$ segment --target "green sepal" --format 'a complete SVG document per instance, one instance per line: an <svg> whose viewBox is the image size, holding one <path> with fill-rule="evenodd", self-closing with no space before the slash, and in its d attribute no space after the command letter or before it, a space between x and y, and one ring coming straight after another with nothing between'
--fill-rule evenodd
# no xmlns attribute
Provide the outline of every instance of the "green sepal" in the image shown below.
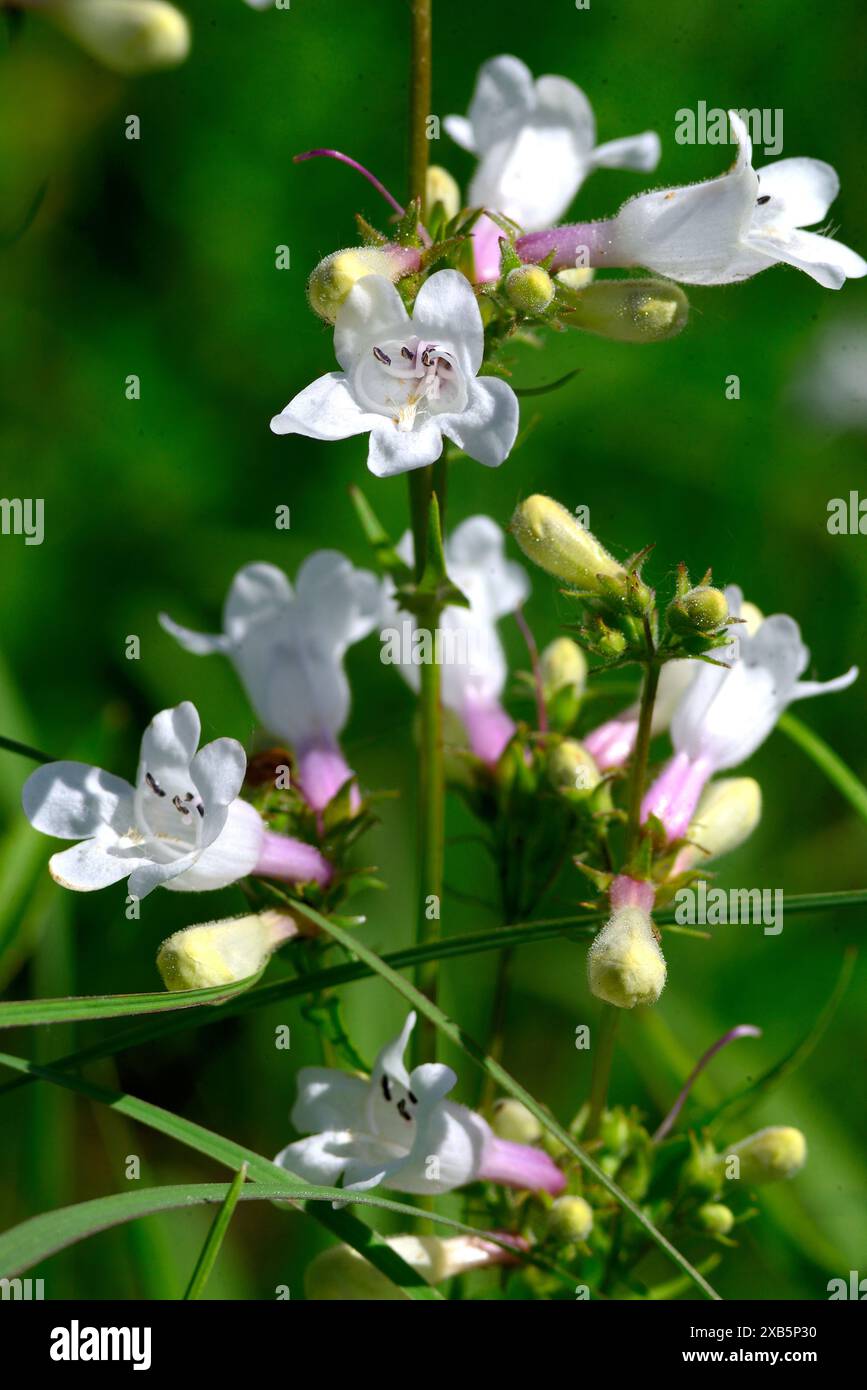
<svg viewBox="0 0 867 1390"><path fill-rule="evenodd" d="M398 583L404 584L411 580L412 573L409 567L398 555L390 538L359 487L353 484L349 489L349 495L366 538L374 553L375 562L380 572L389 575Z"/></svg>

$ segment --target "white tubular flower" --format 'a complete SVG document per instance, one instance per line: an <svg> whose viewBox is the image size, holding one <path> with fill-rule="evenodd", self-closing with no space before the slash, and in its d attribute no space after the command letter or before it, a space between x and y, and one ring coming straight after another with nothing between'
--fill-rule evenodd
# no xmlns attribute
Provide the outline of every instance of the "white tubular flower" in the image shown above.
<svg viewBox="0 0 867 1390"><path fill-rule="evenodd" d="M618 715L590 731L581 741L602 770L622 766L631 757L638 731L640 706L636 702ZM681 698L699 670L700 662L684 659L666 662L661 670L650 730L653 737L666 730Z"/></svg>
<svg viewBox="0 0 867 1390"><path fill-rule="evenodd" d="M176 890L199 891L224 887L249 874L257 863L267 831L253 807L238 798L247 765L244 750L234 738L220 738L198 750L201 722L193 704L186 702L157 714L144 733L135 786L96 767L70 761L50 763L35 770L23 788L23 810L36 829L57 838L81 841L71 848L51 856L49 872L60 885L78 891L95 890L129 877L129 892L141 899L159 885Z"/></svg>
<svg viewBox="0 0 867 1390"><path fill-rule="evenodd" d="M745 761L764 742L787 707L794 701L848 688L859 675L855 666L839 677L823 683L798 679L809 664L809 650L802 644L799 626L790 616L777 614L761 620L756 609L751 612L752 622L730 628L731 646L718 650L716 656L728 666L702 664L671 718L671 738L676 754L647 793L642 810L642 820L652 813L661 820L671 840L685 834L705 784L713 773L730 769ZM731 615L739 617L742 604L741 591L733 586L726 590Z"/></svg>
<svg viewBox="0 0 867 1390"><path fill-rule="evenodd" d="M514 56L503 55L487 61L480 69L467 117L447 116L443 125L458 145L478 156L479 164L469 188L469 204L505 214L527 231L539 230L560 219L589 173L599 167L652 171L660 158L660 141L652 131L597 146L593 111L583 91L571 81L557 76L544 76L535 81L528 67Z"/></svg>
<svg viewBox="0 0 867 1390"><path fill-rule="evenodd" d="M343 1244L330 1247L315 1257L308 1267L304 1279L305 1296L309 1301L407 1301L411 1296L396 1285L352 1248ZM401 1235L388 1238L386 1243L432 1286L457 1276L476 1270L515 1262L515 1255L481 1236L429 1237ZM516 1249L522 1246L521 1238L513 1238Z"/></svg>
<svg viewBox="0 0 867 1390"><path fill-rule="evenodd" d="M184 61L190 50L190 29L186 18L174 5L158 0L49 0L48 4L39 7L58 27L105 67L127 76L176 65Z"/></svg>
<svg viewBox="0 0 867 1390"><path fill-rule="evenodd" d="M525 1188L541 1188L557 1195L565 1183L562 1173L542 1151L496 1138L484 1118L445 1098L458 1081L454 1071L442 1064L423 1064L408 1074L402 1059L417 1015L410 1013L399 1036L381 1050L369 1079L326 1068L303 1068L298 1077L298 1096L291 1118L296 1129L311 1132L311 1137L289 1144L274 1161L307 1182L334 1186L340 1179L347 1190L368 1190L382 1184L396 1191L433 1195L485 1178Z"/></svg>
<svg viewBox="0 0 867 1390"><path fill-rule="evenodd" d="M334 350L342 371L325 374L295 397L270 424L275 434L299 434L319 440L336 440L369 432L368 468L378 477L390 476L432 464L442 453L444 435L468 455L489 467L499 466L509 454L517 434L519 410L517 396L503 380L495 377L476 378L483 361L484 333L478 303L468 279L453 269L433 273L420 289L410 318L395 286L385 277L370 274L356 283L336 316Z"/></svg>
<svg viewBox="0 0 867 1390"><path fill-rule="evenodd" d="M848 277L859 278L867 273L867 261L837 240L801 229L822 221L839 190L839 179L833 168L819 159L795 158L780 160L757 171L752 166L752 145L744 123L733 110L728 115L739 146L734 166L720 177L695 184L641 194L624 204L608 228L610 240L604 259L611 265L640 265L683 283L712 285L742 281L782 261L802 270L826 288L839 289Z"/></svg>
<svg viewBox="0 0 867 1390"><path fill-rule="evenodd" d="M505 558L505 532L490 518L479 514L460 523L444 543L448 576L469 600L470 607L447 606L441 615L439 627L442 664L441 687L443 704L457 714L466 728L473 752L486 762L496 763L516 728L500 701L508 676L506 658L496 627L497 621L515 610L529 596L530 584L522 566ZM412 632L414 621L397 609L392 582L386 581L382 622L387 625L406 624L404 631ZM420 688L420 668L410 659L397 663L401 674L414 691ZM406 532L397 549L407 564L414 564L413 536ZM400 654L406 656L410 641L399 643Z"/></svg>
<svg viewBox="0 0 867 1390"><path fill-rule="evenodd" d="M222 634L199 634L177 624L161 613L160 625L193 654L221 653L231 658L258 718L265 730L285 740L296 751L301 789L314 809L321 810L352 774L336 742L349 716L350 692L342 661L349 646L367 636L375 625L380 603L380 585L374 574L357 569L338 551L316 551L301 564L294 589L281 569L262 563L247 565L236 574L224 606Z"/></svg>

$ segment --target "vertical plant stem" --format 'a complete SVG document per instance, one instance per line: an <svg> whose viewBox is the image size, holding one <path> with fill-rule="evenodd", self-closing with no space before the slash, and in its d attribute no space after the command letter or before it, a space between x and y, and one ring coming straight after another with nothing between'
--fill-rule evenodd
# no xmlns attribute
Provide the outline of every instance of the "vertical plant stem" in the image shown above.
<svg viewBox="0 0 867 1390"><path fill-rule="evenodd" d="M435 660L421 664L418 790L419 886L417 916L417 942L424 945L439 937L444 855L444 780L439 666ZM409 196L420 200L423 216L428 162L427 122L431 105L431 46L432 0L412 0L409 149ZM441 506L444 502L445 464L412 471L409 476L410 510L414 543L416 580L421 578L427 561L429 520L431 497L436 486ZM416 1054L419 1061L434 1061L436 1053L436 1029L426 1017L417 1035ZM419 987L430 1000L436 1001L439 963L432 960L421 967L416 978ZM435 627L438 615L433 607L431 623ZM431 651L435 647L431 632Z"/></svg>
<svg viewBox="0 0 867 1390"><path fill-rule="evenodd" d="M649 622L645 616L645 633L648 655L641 697L639 723L630 776L626 856L628 861L636 846L640 829L640 813L645 784L652 728L652 720L661 667L656 659L655 648Z"/></svg>
<svg viewBox="0 0 867 1390"><path fill-rule="evenodd" d="M410 198L420 198L423 213L428 163L427 121L431 106L431 52L432 0L412 0L412 31L410 87L409 190Z"/></svg>
<svg viewBox="0 0 867 1390"><path fill-rule="evenodd" d="M595 1138L598 1134L601 1120L606 1104L620 1011L613 1005L602 1003L593 1055L589 1117L582 1138L585 1142Z"/></svg>
<svg viewBox="0 0 867 1390"><path fill-rule="evenodd" d="M506 946L499 954L491 1015L487 1054L496 1062L503 1062L505 1025L515 948ZM492 1104L496 1087L495 1083L490 1074L485 1074L480 1101L481 1108L486 1109Z"/></svg>
<svg viewBox="0 0 867 1390"><path fill-rule="evenodd" d="M240 1195L241 1189L246 1181L248 1166L246 1162L241 1165L222 1205L213 1222L184 1296L184 1300L198 1300L201 1296L216 1262Z"/></svg>

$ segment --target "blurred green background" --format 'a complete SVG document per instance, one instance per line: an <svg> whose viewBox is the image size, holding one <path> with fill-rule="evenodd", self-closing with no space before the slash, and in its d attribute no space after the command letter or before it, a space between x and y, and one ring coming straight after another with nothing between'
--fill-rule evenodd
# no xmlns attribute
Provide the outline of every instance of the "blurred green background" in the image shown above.
<svg viewBox="0 0 867 1390"><path fill-rule="evenodd" d="M46 179L46 197L27 235L0 254L2 495L45 498L45 544L0 536L0 731L61 755L88 759L130 776L142 727L156 710L189 697L199 706L206 735L233 734L252 747L252 717L228 664L186 656L156 626L157 611L213 632L231 575L245 562L269 559L293 573L310 549L332 545L368 561L345 490L358 481L394 534L406 527L406 483L366 475L363 440L329 445L270 435L267 422L303 384L333 366L330 333L306 308L305 279L319 257L353 241L356 210L382 226L386 209L353 172L325 160L293 167L292 154L322 144L348 151L404 195L409 14L406 3L296 0L289 11L256 13L237 0L190 0L195 48L182 69L128 83L105 73L35 17L0 62L0 231L10 232ZM664 588L679 560L741 586L763 609L796 615L821 678L864 660L865 538L827 534L827 500L866 485L864 439L805 421L787 387L823 327L866 314L863 281L835 294L782 267L737 287L693 291L690 326L674 343L642 349L569 334L515 362L515 384L536 384L582 368L567 390L524 403L541 420L526 445L497 472L464 460L451 472L451 520L483 510L505 523L518 497L538 490L590 508L591 527L620 556L655 541L648 575ZM581 83L595 107L601 141L656 128L664 145L656 183L684 182L723 171L728 149L675 144L675 111L695 105L782 108L786 155L808 154L834 163L843 187L831 214L843 240L864 252L867 235L863 176L866 11L853 0L826 7L622 0L581 11L569 0L530 9L509 0L435 0L434 112L465 112L479 63L501 50ZM719 930L710 944L668 937L670 983L653 1017L625 1017L612 1094L659 1121L697 1055L733 1023L760 1024L762 1041L738 1043L714 1063L704 1095L722 1095L760 1072L806 1032L837 978L845 945L862 939L861 913L792 918L778 938L745 926ZM800 1178L769 1197L714 1280L725 1297L825 1298L827 1279L863 1266L867 1220L863 1056L867 980L863 963L821 1049L749 1122L799 1124L807 1133L811 1159ZM151 896L137 924L124 919L124 886L77 898L52 885L42 867L52 846L23 823L17 802L29 765L0 752L0 982L9 997L154 989L157 945L177 927L240 910L241 894ZM270 1155L287 1142L296 1067L316 1058L316 1040L294 1003L135 1051L93 1073ZM141 1155L144 1181L222 1180L212 1164L91 1104L41 1086L1 1101L0 1228L62 1203L125 1189L124 1157ZM766 796L764 821L750 844L721 869L721 882L806 892L864 884L865 828L804 756L778 732L752 761ZM389 880L388 895L367 899L366 941L385 951L411 940L414 869L412 699L369 640L349 653L355 705L345 747L365 786L397 790L367 851ZM509 1016L506 1066L567 1120L586 1096L590 1063L573 1045L575 1025L592 1019L582 946L564 941L521 951ZM92 1239L42 1268L48 1297L179 1297L210 1218L194 1212L161 1217ZM324 1237L303 1218L251 1204L239 1210L208 1294L269 1299L279 1283L301 1298L304 1267ZM867 772L862 689L798 710L863 777ZM444 967L444 1003L476 1037L484 1034L495 957L484 955ZM376 983L345 989L346 1015L363 1052L370 1057L403 1016L400 1002ZM578 193L577 214L603 217L651 180L602 170ZM50 1058L99 1037L100 1025L10 1035L9 1049ZM551 582L535 572L528 618L543 644L568 616ZM448 883L490 896L476 850L464 844L449 852ZM446 934L487 927L494 918L451 897L442 912ZM472 161L443 137L430 152L466 185ZM560 915L586 890L569 874L546 905ZM479 1078L454 1057L461 1099L473 1103ZM449 834L473 829L460 806L449 805ZM511 624L504 633L516 668L527 661ZM292 1026L292 1052L274 1049L274 1028ZM141 401L124 399L127 375L141 377ZM141 660L125 660L127 635L141 636ZM274 529L278 505L291 507L291 531ZM128 114L141 117L141 140L124 138ZM275 269L275 247L290 247L291 270ZM740 400L725 399L729 374L740 376Z"/></svg>

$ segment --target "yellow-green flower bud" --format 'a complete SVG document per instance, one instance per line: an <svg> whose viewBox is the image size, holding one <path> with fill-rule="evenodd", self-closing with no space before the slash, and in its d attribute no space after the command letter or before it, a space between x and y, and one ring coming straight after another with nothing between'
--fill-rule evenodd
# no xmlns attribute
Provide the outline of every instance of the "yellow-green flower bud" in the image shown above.
<svg viewBox="0 0 867 1390"><path fill-rule="evenodd" d="M741 1181L750 1186L756 1186L793 1177L804 1167L807 1157L807 1147L805 1137L801 1131L792 1127L768 1127L742 1140L721 1156L724 1165L733 1156L738 1157L740 1166L739 1174Z"/></svg>
<svg viewBox="0 0 867 1390"><path fill-rule="evenodd" d="M555 289L554 282L542 267L528 264L512 269L505 278L505 292L511 304L523 314L531 315L543 313L553 300Z"/></svg>
<svg viewBox="0 0 867 1390"><path fill-rule="evenodd" d="M547 767L549 779L557 790L564 793L585 793L594 789L599 784L601 777L599 770L591 754L578 741L571 739L565 739L552 749L549 755Z"/></svg>
<svg viewBox="0 0 867 1390"><path fill-rule="evenodd" d="M320 1301L354 1301L358 1300L403 1301L410 1297L352 1248L341 1244L329 1248L316 1256L307 1268L304 1281L305 1294L308 1299ZM448 1238L404 1236L389 1237L387 1244L429 1284L435 1285L453 1277L477 1269L510 1262L513 1258L508 1251L481 1238L462 1236Z"/></svg>
<svg viewBox="0 0 867 1390"><path fill-rule="evenodd" d="M615 582L625 582L627 577L625 570L564 506L547 496L537 494L529 497L516 508L510 527L517 542L528 558L552 575L582 590L597 591L600 575Z"/></svg>
<svg viewBox="0 0 867 1390"><path fill-rule="evenodd" d="M669 282L625 279L596 281L570 296L568 309L562 315L564 323L615 341L635 343L648 343L664 341L678 334L686 324L689 308L687 297L679 286Z"/></svg>
<svg viewBox="0 0 867 1390"><path fill-rule="evenodd" d="M355 284L367 275L376 274L395 282L401 277L418 269L419 254L414 248L393 246L360 246L337 251L328 256L316 266L309 279L307 289L309 303L314 312L326 321L333 324L341 307Z"/></svg>
<svg viewBox="0 0 867 1390"><path fill-rule="evenodd" d="M627 906L615 910L610 919L592 942L588 956L588 978L591 991L595 996L619 1008L632 1008L638 1005L653 1005L660 996L665 985L667 969L662 952L654 936L649 915L639 907Z"/></svg>
<svg viewBox="0 0 867 1390"><path fill-rule="evenodd" d="M433 165L428 168L426 178L426 192L425 205L427 218L438 204L442 206L447 220L451 221L460 210L462 203L459 185L449 171L442 167Z"/></svg>
<svg viewBox="0 0 867 1390"><path fill-rule="evenodd" d="M683 848L675 861L674 872L681 873L697 865L719 857L736 849L751 835L760 821L762 805L761 788L755 779L746 777L720 779L709 784L702 795L685 837L692 842Z"/></svg>
<svg viewBox="0 0 867 1390"><path fill-rule="evenodd" d="M274 950L300 932L293 918L284 912L268 910L263 912L198 925L176 932L162 944L157 957L157 966L167 989L171 991L206 988L232 984L258 974Z"/></svg>
<svg viewBox="0 0 867 1390"><path fill-rule="evenodd" d="M712 1234L725 1236L729 1234L734 1224L734 1215L728 1207L720 1203L710 1202L701 1206L697 1213L698 1222L703 1229Z"/></svg>
<svg viewBox="0 0 867 1390"><path fill-rule="evenodd" d="M585 1199L576 1195L566 1195L556 1199L551 1206L548 1217L548 1233L560 1242L572 1244L586 1241L593 1227L593 1210Z"/></svg>
<svg viewBox="0 0 867 1390"><path fill-rule="evenodd" d="M674 632L684 635L701 634L710 634L720 629L728 617L728 603L723 591L710 586L702 585L690 589L682 598L674 599L666 612L669 625Z"/></svg>
<svg viewBox="0 0 867 1390"><path fill-rule="evenodd" d="M497 1101L494 1107L492 1119L492 1129L499 1138L521 1144L535 1144L542 1136L542 1127L537 1118L519 1101L509 1098L504 1098Z"/></svg>
<svg viewBox="0 0 867 1390"><path fill-rule="evenodd" d="M584 652L580 646L570 638L563 636L553 641L542 651L540 661L543 693L546 700L551 699L561 689L569 687L577 697L583 694L586 687L588 664Z"/></svg>
<svg viewBox="0 0 867 1390"><path fill-rule="evenodd" d="M190 28L185 16L171 4L158 0L56 0L44 10L47 17L94 58L108 68L124 75L132 75L179 64L187 57L190 46Z"/></svg>

